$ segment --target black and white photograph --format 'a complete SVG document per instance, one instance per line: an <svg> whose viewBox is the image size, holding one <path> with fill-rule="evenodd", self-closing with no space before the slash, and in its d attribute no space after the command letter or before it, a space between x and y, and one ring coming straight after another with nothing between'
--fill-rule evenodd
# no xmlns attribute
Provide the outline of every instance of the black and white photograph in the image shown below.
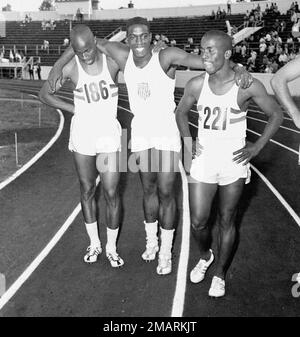
<svg viewBox="0 0 300 337"><path fill-rule="evenodd" d="M298 1L201 0L0 0L0 324L8 318L77 318L76 323L63 321L73 329L67 331L100 334L120 333L125 335L174 333L198 335L204 330L215 329L223 333L215 318L296 318L300 316L300 11ZM18 321L10 322L8 327L18 328ZM50 324L49 331L54 332L54 325Z"/></svg>

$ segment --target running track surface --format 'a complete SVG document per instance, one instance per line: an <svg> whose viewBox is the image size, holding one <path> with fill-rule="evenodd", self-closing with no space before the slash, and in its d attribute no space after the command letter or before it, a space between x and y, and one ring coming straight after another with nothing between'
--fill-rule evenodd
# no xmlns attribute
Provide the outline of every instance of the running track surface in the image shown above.
<svg viewBox="0 0 300 337"><path fill-rule="evenodd" d="M22 286L0 311L1 317L58 317L81 316L94 317L167 317L181 315L180 300L183 304L182 317L251 316L299 316L300 297L293 297L291 291L293 286L292 275L299 271L300 243L300 228L298 223L300 212L300 196L298 189L300 178L300 169L298 161L299 134L286 114L283 126L273 138L277 143L270 142L252 162L255 168L268 179L296 214L294 219L271 190L253 170L251 183L245 187L239 210L239 237L237 250L227 275L226 296L220 299L210 299L207 294L214 271L214 263L210 268L204 281L200 284L191 284L188 274L198 260L198 249L192 237L182 241L182 226L187 220L182 181L179 173L176 189L178 212L177 228L173 251L173 272L166 276L158 276L155 271L157 262L145 263L140 257L145 245L142 205L142 192L138 174L130 173L121 175L121 187L124 211L121 231L117 248L126 264L120 269L112 269L104 255L95 264L87 265L82 261L88 242L80 212L60 240ZM0 191L1 222L0 233L0 272L5 274L8 289L46 245L64 223L79 203L79 187L71 156L67 149L71 114L63 112L65 120L62 134L52 147L32 166L23 174ZM248 116L248 139L254 142L258 134L263 131L265 116L252 104ZM129 128L131 117L126 89L120 85L118 118L124 128ZM36 94L41 86L41 82L1 81L0 87ZM100 217L100 235L104 246L106 240L103 199L99 189ZM180 258L189 253L187 269L181 269L179 279L177 274ZM60 94L66 99L73 99L69 88L62 88ZM196 114L191 110L190 122L197 125ZM178 282L181 293L173 305ZM178 89L175 96L177 103L183 92ZM216 236L215 226L212 235Z"/></svg>

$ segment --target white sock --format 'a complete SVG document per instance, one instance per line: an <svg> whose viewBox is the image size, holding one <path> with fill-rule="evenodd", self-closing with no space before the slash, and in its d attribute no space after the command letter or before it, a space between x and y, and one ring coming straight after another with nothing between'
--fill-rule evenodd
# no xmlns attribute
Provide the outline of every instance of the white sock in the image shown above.
<svg viewBox="0 0 300 337"><path fill-rule="evenodd" d="M116 244L119 228L115 229L111 229L107 227L107 237L106 252L116 253Z"/></svg>
<svg viewBox="0 0 300 337"><path fill-rule="evenodd" d="M173 237L175 229L167 230L160 227L161 233L161 243L160 252L158 253L165 255L171 255L172 244L173 242Z"/></svg>
<svg viewBox="0 0 300 337"><path fill-rule="evenodd" d="M148 223L144 221L146 234L147 244L149 244L149 246L156 246L158 242L157 232L158 228L158 221L156 220L155 222L149 223Z"/></svg>
<svg viewBox="0 0 300 337"><path fill-rule="evenodd" d="M101 247L100 239L98 233L98 229L97 222L92 222L94 223L85 223L86 230L88 235L90 239L90 245L93 246L99 246Z"/></svg>

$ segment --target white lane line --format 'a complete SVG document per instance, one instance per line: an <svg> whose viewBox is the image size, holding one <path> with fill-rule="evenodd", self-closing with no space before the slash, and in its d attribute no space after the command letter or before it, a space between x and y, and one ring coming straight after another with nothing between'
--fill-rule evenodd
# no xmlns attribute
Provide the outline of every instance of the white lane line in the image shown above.
<svg viewBox="0 0 300 337"><path fill-rule="evenodd" d="M299 155L298 151L284 145L283 144L272 139L270 139L270 143L271 142L290 151L296 154L297 155ZM261 136L261 134L247 128L247 132L248 131L259 136Z"/></svg>
<svg viewBox="0 0 300 337"><path fill-rule="evenodd" d="M68 218L63 225L54 236L46 246L40 253L33 261L18 278L7 290L0 299L0 311L6 303L12 298L19 289L30 276L38 266L50 252L66 231L72 223L80 211L81 207L79 203L72 213Z"/></svg>
<svg viewBox="0 0 300 337"><path fill-rule="evenodd" d="M179 260L177 274L176 286L172 309L171 317L182 317L183 314L185 297L187 276L187 270L189 257L190 243L190 216L188 194L188 184L186 175L181 161L180 160L179 165L182 181L183 204L182 227L182 234L181 247L179 256Z"/></svg>
<svg viewBox="0 0 300 337"><path fill-rule="evenodd" d="M185 295L186 287L187 269L189 257L190 237L190 217L188 195L188 185L186 175L183 168L181 161L180 160L179 165L182 180L183 202L183 218L181 247L180 249L178 269L177 274L176 287L174 296L173 301L171 317L181 317L183 312L184 306ZM118 107L128 112L133 113L128 109L120 106Z"/></svg>
<svg viewBox="0 0 300 337"><path fill-rule="evenodd" d="M249 108L248 111L251 112L252 112L260 114L265 115L262 111L254 109ZM285 120L293 121L292 118L288 117L284 117Z"/></svg>
<svg viewBox="0 0 300 337"><path fill-rule="evenodd" d="M281 203L293 218L299 227L300 227L300 219L299 217L293 209L288 203L282 196L278 191L264 175L255 167L251 164L250 165L251 167L258 175L264 182L268 187Z"/></svg>
<svg viewBox="0 0 300 337"><path fill-rule="evenodd" d="M25 164L18 170L12 174L12 175L2 182L0 184L0 191L6 186L18 177L33 165L41 156L45 154L45 152L49 150L59 137L63 129L64 123L64 117L61 111L62 110L56 109L58 112L60 117L60 121L59 126L55 134L49 142L33 157Z"/></svg>
<svg viewBox="0 0 300 337"><path fill-rule="evenodd" d="M248 119L251 119L262 123L267 124L267 121L259 119L253 117L247 116ZM284 126L280 126L280 128L284 129L300 134L300 131L295 130Z"/></svg>

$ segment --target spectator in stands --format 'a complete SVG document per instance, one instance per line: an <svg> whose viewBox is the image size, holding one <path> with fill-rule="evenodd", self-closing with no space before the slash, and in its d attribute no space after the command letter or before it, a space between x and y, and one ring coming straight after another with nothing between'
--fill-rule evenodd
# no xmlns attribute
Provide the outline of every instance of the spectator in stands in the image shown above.
<svg viewBox="0 0 300 337"><path fill-rule="evenodd" d="M153 43L154 45L158 44L156 43L161 40L161 38L160 34L156 34L154 38Z"/></svg>
<svg viewBox="0 0 300 337"><path fill-rule="evenodd" d="M293 11L293 12L290 19L293 24L294 24L298 21L298 17L297 13Z"/></svg>
<svg viewBox="0 0 300 337"><path fill-rule="evenodd" d="M193 37L189 37L187 40L189 45L192 47L194 42L193 39Z"/></svg>
<svg viewBox="0 0 300 337"><path fill-rule="evenodd" d="M290 61L296 58L297 55L296 54L294 49L291 49L291 50L288 56L289 60L287 61Z"/></svg>
<svg viewBox="0 0 300 337"><path fill-rule="evenodd" d="M29 77L30 77L30 81L31 79L34 80L34 75L33 66L30 62L28 65Z"/></svg>
<svg viewBox="0 0 300 337"><path fill-rule="evenodd" d="M249 25L250 27L254 27L255 25L255 17L253 12L250 12L249 21Z"/></svg>
<svg viewBox="0 0 300 337"><path fill-rule="evenodd" d="M21 62L22 61L22 57L20 53L17 51L16 50L15 57L16 62Z"/></svg>
<svg viewBox="0 0 300 337"><path fill-rule="evenodd" d="M281 53L278 58L279 66L281 67L285 65L288 61L289 60L288 57L287 52L286 54L285 50L282 50Z"/></svg>
<svg viewBox="0 0 300 337"><path fill-rule="evenodd" d="M270 59L271 63L272 73L276 73L279 67L278 63L277 63L275 58L273 57L271 58Z"/></svg>
<svg viewBox="0 0 300 337"><path fill-rule="evenodd" d="M240 44L236 44L235 47L235 53L238 58L241 54L241 48L242 48Z"/></svg>
<svg viewBox="0 0 300 337"><path fill-rule="evenodd" d="M268 47L268 57L273 57L275 54L275 47L274 43L271 42Z"/></svg>
<svg viewBox="0 0 300 337"><path fill-rule="evenodd" d="M294 46L294 41L292 35L291 35L288 37L287 38L286 44L287 43L289 48L293 48Z"/></svg>
<svg viewBox="0 0 300 337"><path fill-rule="evenodd" d="M282 44L277 43L276 46L276 50L275 54L278 58L281 53L282 53L283 49L281 45Z"/></svg>
<svg viewBox="0 0 300 337"><path fill-rule="evenodd" d="M286 27L286 23L285 20L282 20L280 23L280 31L281 33L285 31Z"/></svg>
<svg viewBox="0 0 300 337"><path fill-rule="evenodd" d="M221 19L225 19L226 17L226 12L224 8L221 12L220 20Z"/></svg>
<svg viewBox="0 0 300 337"><path fill-rule="evenodd" d="M14 55L12 50L10 50L9 53L9 62L14 62Z"/></svg>
<svg viewBox="0 0 300 337"><path fill-rule="evenodd" d="M176 41L173 37L173 39L171 39L170 44L171 47L176 47Z"/></svg>
<svg viewBox="0 0 300 337"><path fill-rule="evenodd" d="M272 35L271 37L270 33L268 33L265 35L265 39L267 43L270 43L272 39Z"/></svg>
<svg viewBox="0 0 300 337"><path fill-rule="evenodd" d="M288 11L287 10L287 14L288 14L295 11L295 4L296 3L292 2L290 7Z"/></svg>
<svg viewBox="0 0 300 337"><path fill-rule="evenodd" d="M78 8L76 13L76 17L77 21L82 22L83 20L83 15L80 8Z"/></svg>
<svg viewBox="0 0 300 337"><path fill-rule="evenodd" d="M50 22L50 29L53 30L56 28L56 23L54 19L51 19Z"/></svg>
<svg viewBox="0 0 300 337"><path fill-rule="evenodd" d="M280 19L276 19L274 24L273 24L272 28L278 32L279 32L279 31L281 27L279 20Z"/></svg>
<svg viewBox="0 0 300 337"><path fill-rule="evenodd" d="M46 21L47 20L43 19L41 25L42 30L46 30Z"/></svg>
<svg viewBox="0 0 300 337"><path fill-rule="evenodd" d="M169 40L167 36L162 34L161 33L161 38L160 36L161 41L162 41L167 44L169 43Z"/></svg>
<svg viewBox="0 0 300 337"><path fill-rule="evenodd" d="M244 59L246 57L247 49L246 42L244 42L242 44L241 51L241 55Z"/></svg>
<svg viewBox="0 0 300 337"><path fill-rule="evenodd" d="M32 20L31 16L29 15L31 14L26 14L25 17L25 23L30 23Z"/></svg>
<svg viewBox="0 0 300 337"><path fill-rule="evenodd" d="M299 13L299 6L297 0L295 3L295 12L298 13Z"/></svg>
<svg viewBox="0 0 300 337"><path fill-rule="evenodd" d="M191 52L192 54L196 54L199 55L200 51L199 46L197 45L195 45L195 47Z"/></svg>
<svg viewBox="0 0 300 337"><path fill-rule="evenodd" d="M259 45L259 51L262 56L266 51L267 47L267 43L266 45L265 41L262 41Z"/></svg>
<svg viewBox="0 0 300 337"><path fill-rule="evenodd" d="M63 45L61 46L66 47L69 45L69 39L66 37L63 42Z"/></svg>
<svg viewBox="0 0 300 337"><path fill-rule="evenodd" d="M227 3L227 14L230 15L231 15L231 2L232 4L231 0L228 0Z"/></svg>
<svg viewBox="0 0 300 337"><path fill-rule="evenodd" d="M210 19L215 20L216 18L216 14L214 10L212 10L211 14Z"/></svg>
<svg viewBox="0 0 300 337"><path fill-rule="evenodd" d="M44 50L48 52L49 54L49 41L48 40L44 40L43 43L42 47L41 45L41 50Z"/></svg>
<svg viewBox="0 0 300 337"><path fill-rule="evenodd" d="M219 19L221 18L221 14L222 14L220 6L219 5L216 13L216 18Z"/></svg>
<svg viewBox="0 0 300 337"><path fill-rule="evenodd" d="M250 14L248 10L247 9L245 15L243 19L244 19L244 28L248 27L249 25L249 20Z"/></svg>
<svg viewBox="0 0 300 337"><path fill-rule="evenodd" d="M41 67L39 62L38 61L35 65L35 70L39 80L41 80Z"/></svg>
<svg viewBox="0 0 300 337"><path fill-rule="evenodd" d="M266 73L272 73L273 71L271 64L271 61L268 60L267 65L264 71Z"/></svg>

